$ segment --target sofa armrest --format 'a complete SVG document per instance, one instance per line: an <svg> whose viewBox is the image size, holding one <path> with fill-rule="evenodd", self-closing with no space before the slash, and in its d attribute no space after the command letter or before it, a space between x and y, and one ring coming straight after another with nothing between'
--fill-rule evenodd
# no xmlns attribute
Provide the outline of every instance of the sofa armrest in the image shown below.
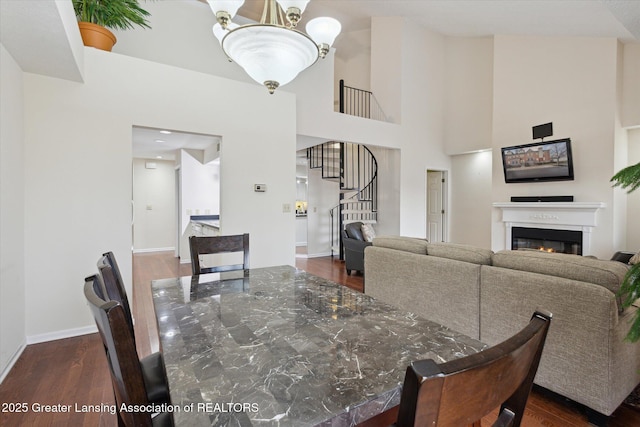
<svg viewBox="0 0 640 427"><path fill-rule="evenodd" d="M529 321L529 313L540 307L553 313L553 321L548 334L535 383L607 415L611 414L640 381L640 345L623 342L625 331L629 329L628 316L638 309L631 307L619 316L615 294L601 285L535 273L492 266L482 266L480 288L480 340L489 345L497 344L515 333Z"/></svg>

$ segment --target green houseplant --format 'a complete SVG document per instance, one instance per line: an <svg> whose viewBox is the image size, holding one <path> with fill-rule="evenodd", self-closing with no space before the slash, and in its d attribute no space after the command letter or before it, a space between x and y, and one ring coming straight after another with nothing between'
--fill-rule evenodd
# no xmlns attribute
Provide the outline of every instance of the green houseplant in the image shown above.
<svg viewBox="0 0 640 427"><path fill-rule="evenodd" d="M640 263L635 263L628 271L624 278L619 293L624 296L623 303L623 307L626 308L632 305L640 296ZM640 163L626 167L621 170L611 178L614 186L619 186L624 189L626 189L628 193L632 192L640 187ZM640 309L635 315L630 329L625 339L631 342L637 342L640 338Z"/></svg>
<svg viewBox="0 0 640 427"><path fill-rule="evenodd" d="M90 46L109 51L116 42L116 36L107 28L123 30L133 29L135 25L145 28L150 28L147 18L150 14L140 6L138 0L73 0L73 4L84 45Z"/></svg>

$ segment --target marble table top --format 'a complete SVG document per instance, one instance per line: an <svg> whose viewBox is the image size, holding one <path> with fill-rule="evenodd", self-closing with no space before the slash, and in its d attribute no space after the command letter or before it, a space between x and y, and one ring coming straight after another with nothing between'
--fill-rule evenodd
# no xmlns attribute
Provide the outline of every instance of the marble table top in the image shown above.
<svg viewBox="0 0 640 427"><path fill-rule="evenodd" d="M398 404L405 371L411 361L428 358L441 362L471 354L485 347L479 342L442 326L375 300L363 294L289 266L282 266L153 281L152 291L162 349L167 369L176 426L352 426Z"/></svg>

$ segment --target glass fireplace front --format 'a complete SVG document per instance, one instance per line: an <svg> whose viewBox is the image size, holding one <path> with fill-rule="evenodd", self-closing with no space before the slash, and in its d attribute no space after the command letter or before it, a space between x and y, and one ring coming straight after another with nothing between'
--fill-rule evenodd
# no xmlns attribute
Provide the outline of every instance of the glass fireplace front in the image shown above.
<svg viewBox="0 0 640 427"><path fill-rule="evenodd" d="M582 231L562 230L521 227L520 227L512 227L512 249L531 249L549 252L555 252L582 255Z"/></svg>

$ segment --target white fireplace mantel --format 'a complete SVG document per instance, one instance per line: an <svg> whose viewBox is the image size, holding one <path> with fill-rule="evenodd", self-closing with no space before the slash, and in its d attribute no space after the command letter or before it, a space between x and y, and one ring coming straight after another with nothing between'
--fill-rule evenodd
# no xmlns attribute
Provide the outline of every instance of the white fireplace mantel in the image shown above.
<svg viewBox="0 0 640 427"><path fill-rule="evenodd" d="M583 236L582 249L582 254L590 254L590 246L591 234L593 227L597 226L597 211L606 207L605 202L494 202L493 206L502 210L502 221L505 225L505 248L511 248L512 234L512 227L521 227L581 231Z"/></svg>

